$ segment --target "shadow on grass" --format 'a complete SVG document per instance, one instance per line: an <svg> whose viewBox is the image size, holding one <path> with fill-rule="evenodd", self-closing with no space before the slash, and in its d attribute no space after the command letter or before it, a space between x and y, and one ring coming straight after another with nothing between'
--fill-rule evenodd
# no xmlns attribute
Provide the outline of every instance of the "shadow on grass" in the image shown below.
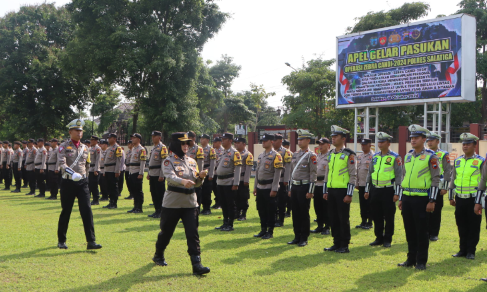
<svg viewBox="0 0 487 292"><path fill-rule="evenodd" d="M21 253L0 256L0 263L3 262L11 260L24 259L40 257L50 257L63 256L71 254L77 254L81 253L88 254L96 254L96 251L84 250L72 251L68 251L60 250L56 247L57 246L53 246L51 247L47 247ZM48 251L49 250L59 250L59 253L55 253L45 254L41 252Z"/></svg>
<svg viewBox="0 0 487 292"><path fill-rule="evenodd" d="M105 291L110 290L123 291L127 291L131 290L133 286L149 282L154 282L163 280L167 278L182 277L191 277L192 275L188 273L170 274L155 276L144 276L148 273L154 268L158 268L163 272L168 272L169 267L159 267L152 263L150 263L130 273L121 275L99 283L75 288L62 290L62 291L66 292L89 291ZM161 292L163 289L161 286Z"/></svg>
<svg viewBox="0 0 487 292"><path fill-rule="evenodd" d="M390 291L398 288L407 284L408 278L412 275L416 273L415 268L405 268L397 267L389 270L376 273L371 273L363 275L360 279L356 280L355 284L359 287L346 290L346 292L364 291ZM427 290L427 287L424 288Z"/></svg>
<svg viewBox="0 0 487 292"><path fill-rule="evenodd" d="M452 257L439 262L431 263L428 264L428 275L422 274L417 277L418 280L434 280L439 276L443 276L460 277L469 273L471 269L480 265L485 262L478 259L487 253L485 251L476 252L477 260L469 260L465 258L458 258ZM485 290L483 291L487 291L487 286L484 286Z"/></svg>

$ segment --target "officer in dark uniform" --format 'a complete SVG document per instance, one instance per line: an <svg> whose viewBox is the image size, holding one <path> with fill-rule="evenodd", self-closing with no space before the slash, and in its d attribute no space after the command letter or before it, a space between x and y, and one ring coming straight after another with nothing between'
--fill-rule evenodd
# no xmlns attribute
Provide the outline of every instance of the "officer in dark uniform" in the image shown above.
<svg viewBox="0 0 487 292"><path fill-rule="evenodd" d="M91 164L90 164L88 180L89 188L91 195L92 193L93 200L90 205L99 205L99 198L100 196L98 186L100 184L101 172L100 166L101 156L101 148L98 144L99 138L96 136L92 136L90 140L90 145L89 147Z"/></svg>
<svg viewBox="0 0 487 292"><path fill-rule="evenodd" d="M283 136L279 132L275 137L273 144L274 149L280 154L283 160L283 164L284 170L281 171L281 175L279 184L279 188L277 198L277 214L276 212L277 219L274 227L281 227L284 225L284 221L287 203L289 198L288 195L288 189L291 171L292 153L289 149L282 147Z"/></svg>
<svg viewBox="0 0 487 292"><path fill-rule="evenodd" d="M117 139L117 135L114 133L110 133L108 140L109 145L105 151L104 160L104 165L103 178L105 179L107 190L109 197L110 201L108 205L103 208L114 209L118 208L119 189L118 185L120 173L121 163L123 152L123 148L116 143Z"/></svg>
<svg viewBox="0 0 487 292"><path fill-rule="evenodd" d="M164 176L162 168L162 162L166 159L168 155L168 151L166 146L160 141L162 137L162 133L159 131L153 131L151 135L154 147L152 149L150 153L149 164L149 171L147 177L149 181L150 186L150 190L155 211L155 212L147 217L156 218L161 218L161 209L163 198L165 191L165 185Z"/></svg>
<svg viewBox="0 0 487 292"><path fill-rule="evenodd" d="M216 154L215 150L209 144L210 136L206 134L203 134L200 139L201 145L202 150L203 148L204 156L204 162L203 169L208 171L207 179L203 183L201 189L201 197L202 205L201 203L203 209L201 213L203 215L211 215L211 195L213 187L213 182L215 167L216 158Z"/></svg>
<svg viewBox="0 0 487 292"><path fill-rule="evenodd" d="M360 225L357 225L355 228L369 229L372 228L372 215L370 211L370 200L366 200L364 197L366 182L369 166L372 162L372 158L374 154L371 150L371 139L366 138L361 140L360 144L363 152L357 156L357 184L356 188L358 189L359 193L360 212L362 220Z"/></svg>
<svg viewBox="0 0 487 292"><path fill-rule="evenodd" d="M143 184L143 179L145 166L147 155L145 148L139 143L142 141L142 136L138 133L134 133L132 136L132 142L133 146L129 164L130 172L130 178L132 185L134 200L134 208L126 212L131 213L143 213L142 205L144 201Z"/></svg>
<svg viewBox="0 0 487 292"><path fill-rule="evenodd" d="M90 155L88 147L80 143L83 135L84 120L75 119L68 125L70 138L70 141L62 143L59 149L58 158L60 167L63 171L63 179L61 185L61 201L62 211L59 219L58 230L58 248L63 249L67 249L66 240L66 235L71 214L75 199L78 198L78 203L84 227L85 234L87 242L87 249L99 249L103 247L95 242L95 238L93 218L90 201L90 195L87 178L87 169L90 164Z"/></svg>
<svg viewBox="0 0 487 292"><path fill-rule="evenodd" d="M286 205L287 209L285 215L287 218L291 217L291 210L292 212L291 203L291 199L288 195L287 197L287 201ZM290 141L286 139L284 139L282 143L282 145L285 149L290 150ZM292 151L291 154L292 156Z"/></svg>
<svg viewBox="0 0 487 292"><path fill-rule="evenodd" d="M27 141L22 141L22 146L23 156L21 172L23 183L22 189L23 188L27 188L28 186L28 179L26 171L26 166L25 164L28 152Z"/></svg>
<svg viewBox="0 0 487 292"><path fill-rule="evenodd" d="M317 180L313 199L314 201L314 208L316 216L316 221L318 225L316 229L309 231L312 233L320 233L323 235L330 235L330 221L328 211L328 201L323 198L323 190L325 178L326 174L327 174L329 150L330 148L330 140L326 138L322 138L318 141L319 145L319 152L317 156Z"/></svg>
<svg viewBox="0 0 487 292"><path fill-rule="evenodd" d="M47 150L44 146L44 139L40 138L39 137L38 141L38 148L36 154L34 163L35 167L35 174L37 186L39 189L39 194L34 197L44 198L45 196L46 185L47 169Z"/></svg>
<svg viewBox="0 0 487 292"><path fill-rule="evenodd" d="M223 147L221 146L222 142L222 138L220 137L215 137L213 141L213 148L215 151L216 156L214 176L212 182L212 186L215 199L214 198L215 204L210 208L215 209L221 209L220 199L218 187L217 183L217 179L216 170L218 166L219 160L219 158L223 152Z"/></svg>
<svg viewBox="0 0 487 292"><path fill-rule="evenodd" d="M129 164L130 162L133 145L131 140L129 140L127 145L128 149L125 156L125 181L129 192L129 196L124 198L127 200L132 200L133 198L132 187L132 183L130 179L130 169ZM132 138L132 135L129 137Z"/></svg>
<svg viewBox="0 0 487 292"><path fill-rule="evenodd" d="M10 192L14 193L18 193L21 192L22 178L22 171L21 173L22 168L23 152L21 148L20 149L21 143L20 141L15 141L14 144L14 149L12 161L13 161L13 165L12 165L15 182L16 189Z"/></svg>
<svg viewBox="0 0 487 292"><path fill-rule="evenodd" d="M58 195L59 187L60 168L59 164L58 155L59 152L58 141L57 139L51 139L51 149L49 153L49 158L47 163L49 183L51 196L46 199L52 200L56 200Z"/></svg>
<svg viewBox="0 0 487 292"><path fill-rule="evenodd" d="M13 153L9 147L8 148L9 142L10 141L4 141L3 144L4 144L4 148L2 151L2 170L3 176L5 183L5 188L2 190L10 190L10 186L12 181L12 171L11 164Z"/></svg>
<svg viewBox="0 0 487 292"><path fill-rule="evenodd" d="M235 147L240 153L242 161L242 166L241 171L240 182L237 194L236 203L237 209L236 216L238 221L245 221L248 208L250 207L248 202L250 197L249 183L252 169L253 165L253 155L247 150L246 145L247 142L245 138L240 137L235 139Z"/></svg>

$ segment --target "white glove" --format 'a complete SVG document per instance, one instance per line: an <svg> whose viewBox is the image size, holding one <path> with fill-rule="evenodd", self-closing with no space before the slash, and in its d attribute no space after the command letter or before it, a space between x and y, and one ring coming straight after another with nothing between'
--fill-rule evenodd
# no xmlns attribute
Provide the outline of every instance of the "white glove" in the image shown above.
<svg viewBox="0 0 487 292"><path fill-rule="evenodd" d="M76 182L81 180L82 179L82 175L78 173L74 173L72 176L72 180Z"/></svg>

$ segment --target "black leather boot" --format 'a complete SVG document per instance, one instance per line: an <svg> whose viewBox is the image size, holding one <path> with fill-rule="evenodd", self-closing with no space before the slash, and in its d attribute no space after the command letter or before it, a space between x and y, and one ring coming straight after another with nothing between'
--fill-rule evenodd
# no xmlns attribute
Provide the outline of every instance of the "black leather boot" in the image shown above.
<svg viewBox="0 0 487 292"><path fill-rule="evenodd" d="M191 260L193 268L193 275L202 275L210 272L210 268L206 267L203 267L202 263L201 265L201 257L198 255L194 255L196 256L191 256Z"/></svg>
<svg viewBox="0 0 487 292"><path fill-rule="evenodd" d="M156 265L162 266L166 266L168 265L166 261L165 262L164 251L156 250L156 251L152 260L153 260Z"/></svg>

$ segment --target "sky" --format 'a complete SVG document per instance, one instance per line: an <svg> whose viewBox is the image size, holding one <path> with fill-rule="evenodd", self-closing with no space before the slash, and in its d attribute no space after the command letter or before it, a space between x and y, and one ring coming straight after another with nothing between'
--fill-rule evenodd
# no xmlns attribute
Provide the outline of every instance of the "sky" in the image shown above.
<svg viewBox="0 0 487 292"><path fill-rule="evenodd" d="M365 15L370 11L388 10L399 7L406 2L414 1L380 0L350 0L346 1L316 0L216 0L221 10L231 14L232 18L227 21L217 35L206 44L202 52L203 59L215 62L225 54L234 58L234 62L242 67L239 77L234 82L232 90L236 92L250 89L250 84L263 85L267 92L275 92L275 96L268 98L269 105L276 107L281 106L281 98L289 93L280 79L294 70L285 65L286 61L297 69L311 59L319 57L326 59L336 58L336 37L345 34L346 28L355 24L355 18ZM423 19L431 19L441 14L448 15L452 14L459 9L457 5L461 0L430 0L425 2L431 5L431 12ZM0 15L14 10L18 10L21 5L44 3L38 0L1 0ZM59 0L55 3L60 6L70 2L70 0Z"/></svg>

